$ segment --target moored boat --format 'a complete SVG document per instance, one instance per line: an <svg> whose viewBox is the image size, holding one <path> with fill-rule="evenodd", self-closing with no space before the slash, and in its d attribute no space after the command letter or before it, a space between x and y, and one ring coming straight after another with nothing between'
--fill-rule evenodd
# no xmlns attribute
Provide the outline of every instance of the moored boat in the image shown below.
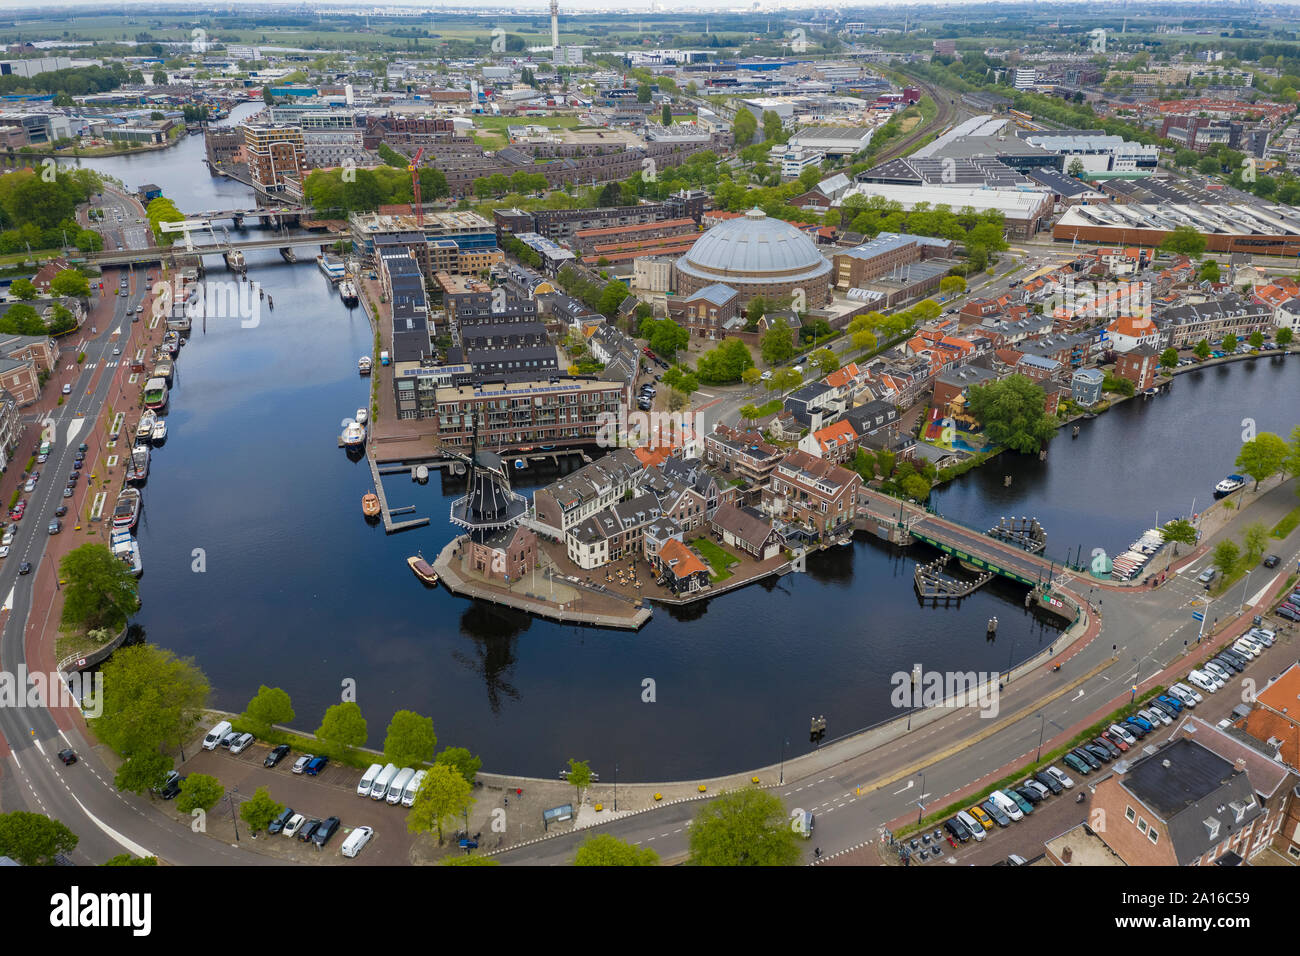
<svg viewBox="0 0 1300 956"><path fill-rule="evenodd" d="M316 259L319 268L329 279L333 283L337 283L343 280L345 276L345 266L340 262L332 261L323 255L319 255Z"/></svg>
<svg viewBox="0 0 1300 956"><path fill-rule="evenodd" d="M151 409L147 409L142 415L138 424L136 435L137 442L146 442L152 439L152 431L157 419L156 413Z"/></svg>
<svg viewBox="0 0 1300 956"><path fill-rule="evenodd" d="M127 531L114 531L111 541L111 551L128 565L135 576L140 576L143 569L138 540Z"/></svg>
<svg viewBox="0 0 1300 956"><path fill-rule="evenodd" d="M127 467L126 480L130 482L142 482L146 480L148 475L150 452L148 445L137 445L133 450Z"/></svg>
<svg viewBox="0 0 1300 956"><path fill-rule="evenodd" d="M407 564L420 579L427 584L433 585L438 582L438 576L433 567L426 562L421 555L407 557Z"/></svg>
<svg viewBox="0 0 1300 956"><path fill-rule="evenodd" d="M118 497L113 514L113 529L130 529L134 527L138 518L141 496L140 491L135 488L124 488Z"/></svg>
<svg viewBox="0 0 1300 956"><path fill-rule="evenodd" d="M1223 497L1239 489L1244 486L1246 479L1242 476L1238 474L1231 474L1217 483L1214 489L1215 498Z"/></svg>
<svg viewBox="0 0 1300 956"><path fill-rule="evenodd" d="M346 419L343 423L343 429L340 441L346 447L357 447L363 445L365 441L365 426L351 419Z"/></svg>
<svg viewBox="0 0 1300 956"><path fill-rule="evenodd" d="M372 360L370 356L361 356L358 361L358 370L361 375L369 375L372 370Z"/></svg>
<svg viewBox="0 0 1300 956"><path fill-rule="evenodd" d="M361 424L365 424L367 422L368 414L366 408L358 408L355 417L355 421Z"/></svg>
<svg viewBox="0 0 1300 956"><path fill-rule="evenodd" d="M340 296L345 305L349 306L355 306L358 302L358 295L355 285L349 280L346 279L340 282L339 288Z"/></svg>
<svg viewBox="0 0 1300 956"><path fill-rule="evenodd" d="M165 419L160 417L156 421L152 430L152 441L156 444L165 441L167 434L167 427Z"/></svg>
<svg viewBox="0 0 1300 956"><path fill-rule="evenodd" d="M363 514L368 517L374 517L379 515L381 511L381 504L377 495L373 493L368 493L363 496L362 505Z"/></svg>
<svg viewBox="0 0 1300 956"><path fill-rule="evenodd" d="M167 386L165 380L159 376L148 380L145 386L143 397L146 407L150 409L159 409L165 407L167 403Z"/></svg>
<svg viewBox="0 0 1300 956"><path fill-rule="evenodd" d="M151 377L161 378L170 384L173 375L174 367L170 361L163 360L156 363Z"/></svg>

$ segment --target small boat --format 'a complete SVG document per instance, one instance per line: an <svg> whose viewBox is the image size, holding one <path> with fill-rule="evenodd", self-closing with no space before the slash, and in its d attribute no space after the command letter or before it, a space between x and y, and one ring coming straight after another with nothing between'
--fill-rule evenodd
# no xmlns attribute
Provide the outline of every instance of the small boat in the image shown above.
<svg viewBox="0 0 1300 956"><path fill-rule="evenodd" d="M366 424L368 415L366 408L358 408L355 417L355 421L361 424Z"/></svg>
<svg viewBox="0 0 1300 956"><path fill-rule="evenodd" d="M259 288L259 298L265 298L266 294L264 289Z"/></svg>
<svg viewBox="0 0 1300 956"><path fill-rule="evenodd" d="M172 363L166 360L156 362L152 377L161 378L170 383L172 378L174 369Z"/></svg>
<svg viewBox="0 0 1300 956"><path fill-rule="evenodd" d="M138 540L127 531L115 531L111 540L111 551L128 565L135 576L140 576L143 569Z"/></svg>
<svg viewBox="0 0 1300 956"><path fill-rule="evenodd" d="M367 517L374 517L379 515L381 511L381 504L377 495L373 493L368 493L363 496L362 505L363 514Z"/></svg>
<svg viewBox="0 0 1300 956"><path fill-rule="evenodd" d="M345 266L340 262L331 261L323 255L316 256L316 261L320 269L332 283L339 283L345 276Z"/></svg>
<svg viewBox="0 0 1300 956"><path fill-rule="evenodd" d="M434 569L424 560L421 555L407 557L407 564L420 579L427 584L434 585L438 582L438 576Z"/></svg>
<svg viewBox="0 0 1300 956"><path fill-rule="evenodd" d="M152 409L148 409L142 415L138 424L136 436L138 442L143 442L150 441L152 437L152 431L157 419L156 413Z"/></svg>
<svg viewBox="0 0 1300 956"><path fill-rule="evenodd" d="M361 375L369 375L372 370L372 360L370 356L361 356L358 361L358 370Z"/></svg>
<svg viewBox="0 0 1300 956"><path fill-rule="evenodd" d="M365 426L351 419L346 419L343 424L343 431L341 437L341 443L346 447L358 447L364 444L365 440Z"/></svg>
<svg viewBox="0 0 1300 956"><path fill-rule="evenodd" d="M162 418L158 418L155 423L152 430L152 439L153 443L157 444L165 441L167 433L166 421Z"/></svg>
<svg viewBox="0 0 1300 956"><path fill-rule="evenodd" d="M160 377L152 377L146 383L143 396L144 403L148 409L159 409L165 407L167 403L167 388L165 380Z"/></svg>
<svg viewBox="0 0 1300 956"><path fill-rule="evenodd" d="M126 480L130 482L142 482L147 479L150 455L149 446L145 445L137 445L133 450L127 467Z"/></svg>
<svg viewBox="0 0 1300 956"><path fill-rule="evenodd" d="M521 470L525 468L525 461L521 458L516 458L513 463L515 470Z"/></svg>
<svg viewBox="0 0 1300 956"><path fill-rule="evenodd" d="M274 306L273 298L268 295L267 299L268 307L273 310Z"/></svg>
<svg viewBox="0 0 1300 956"><path fill-rule="evenodd" d="M428 467L424 465L418 465L415 470L415 477L418 482L427 482L429 475Z"/></svg>
<svg viewBox="0 0 1300 956"><path fill-rule="evenodd" d="M345 305L350 307L358 304L358 297L355 285L351 281L343 280L339 286L340 296Z"/></svg>
<svg viewBox="0 0 1300 956"><path fill-rule="evenodd" d="M113 513L113 529L132 529L137 522L141 497L140 491L135 488L125 488L119 495Z"/></svg>
<svg viewBox="0 0 1300 956"><path fill-rule="evenodd" d="M1244 486L1246 480L1243 476L1236 474L1231 474L1216 484L1214 492L1216 498L1223 497L1239 489Z"/></svg>

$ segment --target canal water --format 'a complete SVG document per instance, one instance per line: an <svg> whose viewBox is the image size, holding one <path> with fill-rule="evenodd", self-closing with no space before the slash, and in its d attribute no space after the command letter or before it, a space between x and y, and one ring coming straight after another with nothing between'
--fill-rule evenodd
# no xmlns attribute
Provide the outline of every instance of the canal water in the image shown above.
<svg viewBox="0 0 1300 956"><path fill-rule="evenodd" d="M717 774L770 763L807 751L809 718L825 715L830 738L892 718L891 677L913 669L999 672L1035 653L1059 633L1060 620L1023 609L1023 590L998 580L952 608L920 608L911 585L913 562L934 556L921 546L901 555L867 537L809 558L808 570L681 609L662 609L637 633L565 626L423 587L404 564L408 554L434 554L452 534L447 507L461 490L434 477L423 487L400 475L384 479L389 502L431 517L430 526L390 537L364 521L359 506L372 481L366 463L350 461L336 443L340 421L368 403L369 381L356 375L356 357L370 352L371 332L361 309L347 310L314 264L287 265L270 250L248 254L249 274L277 303L250 329L233 320L208 320L181 350L168 413L169 437L153 458L139 531L144 564L138 624L151 641L197 661L212 682L214 706L239 711L261 684L284 687L294 700L297 727L314 731L324 711L351 687L370 725L369 744L381 747L388 719L399 708L432 715L441 746L465 746L482 756L487 769L551 777L574 756L608 778L617 762L623 780L659 780ZM1222 415L1221 401L1274 404L1283 374L1236 369L1209 373L1205 397L1182 378L1173 396L1107 415L1085 427L1088 439L1057 438L1049 464L1016 471L1007 506L1033 506L1052 532L1064 517L1126 543L1149 523L1146 514L1167 474L1207 490L1226 470L1214 449L1226 447L1226 434L1207 435L1198 413ZM227 186L188 160L178 204L192 210L225 205ZM1135 417L1158 415L1184 401L1197 430L1178 443L1152 441ZM998 508L983 501L980 475L942 493L943 506L977 525ZM167 183L187 142L168 154L129 158L128 184ZM1099 457L1121 448L1118 464L1097 461L1096 472L1069 465L1069 454ZM516 474L523 494L555 476ZM985 622L998 616L996 640L986 640ZM210 279L222 275L219 259L212 259ZM1260 428L1277 425L1260 409Z"/></svg>
<svg viewBox="0 0 1300 956"><path fill-rule="evenodd" d="M1138 397L1117 405L1094 420L1080 422L1080 435L1075 439L1070 428L1061 429L1049 445L1045 463L1035 455L1005 454L934 492L931 504L941 513L987 531L1004 516L1037 517L1048 534L1047 554L1060 560L1082 554L1085 560L1099 547L1112 557L1123 551L1147 529L1179 517L1189 517L1213 503L1213 485L1236 470L1234 462L1247 430L1276 432L1285 439L1300 421L1300 357L1260 358L1195 370L1175 377L1172 390L1149 399Z"/></svg>

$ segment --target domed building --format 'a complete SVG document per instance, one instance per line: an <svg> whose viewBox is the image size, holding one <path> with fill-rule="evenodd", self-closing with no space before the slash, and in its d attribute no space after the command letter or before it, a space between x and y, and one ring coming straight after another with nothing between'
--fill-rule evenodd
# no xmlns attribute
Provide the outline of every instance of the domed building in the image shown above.
<svg viewBox="0 0 1300 956"><path fill-rule="evenodd" d="M687 253L675 263L678 296L687 297L709 286L720 283L735 289L744 303L756 297L777 298L793 296L798 288L803 290L807 309L819 308L829 303L832 266L809 237L790 224L767 216L762 210L756 208L741 216L716 225L701 236Z"/></svg>

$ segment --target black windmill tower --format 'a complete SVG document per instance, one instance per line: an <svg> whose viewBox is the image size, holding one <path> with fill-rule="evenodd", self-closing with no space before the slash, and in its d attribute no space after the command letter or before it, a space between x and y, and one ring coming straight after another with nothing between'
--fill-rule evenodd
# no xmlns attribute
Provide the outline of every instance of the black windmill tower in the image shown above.
<svg viewBox="0 0 1300 956"><path fill-rule="evenodd" d="M527 508L527 500L510 490L509 479L502 459L497 453L477 447L477 427L478 421L476 416L472 429L471 448L468 456L458 454L454 457L464 462L468 470L468 492L450 505L450 519L452 523L466 529L473 540L481 543L498 531L515 526L521 521Z"/></svg>

